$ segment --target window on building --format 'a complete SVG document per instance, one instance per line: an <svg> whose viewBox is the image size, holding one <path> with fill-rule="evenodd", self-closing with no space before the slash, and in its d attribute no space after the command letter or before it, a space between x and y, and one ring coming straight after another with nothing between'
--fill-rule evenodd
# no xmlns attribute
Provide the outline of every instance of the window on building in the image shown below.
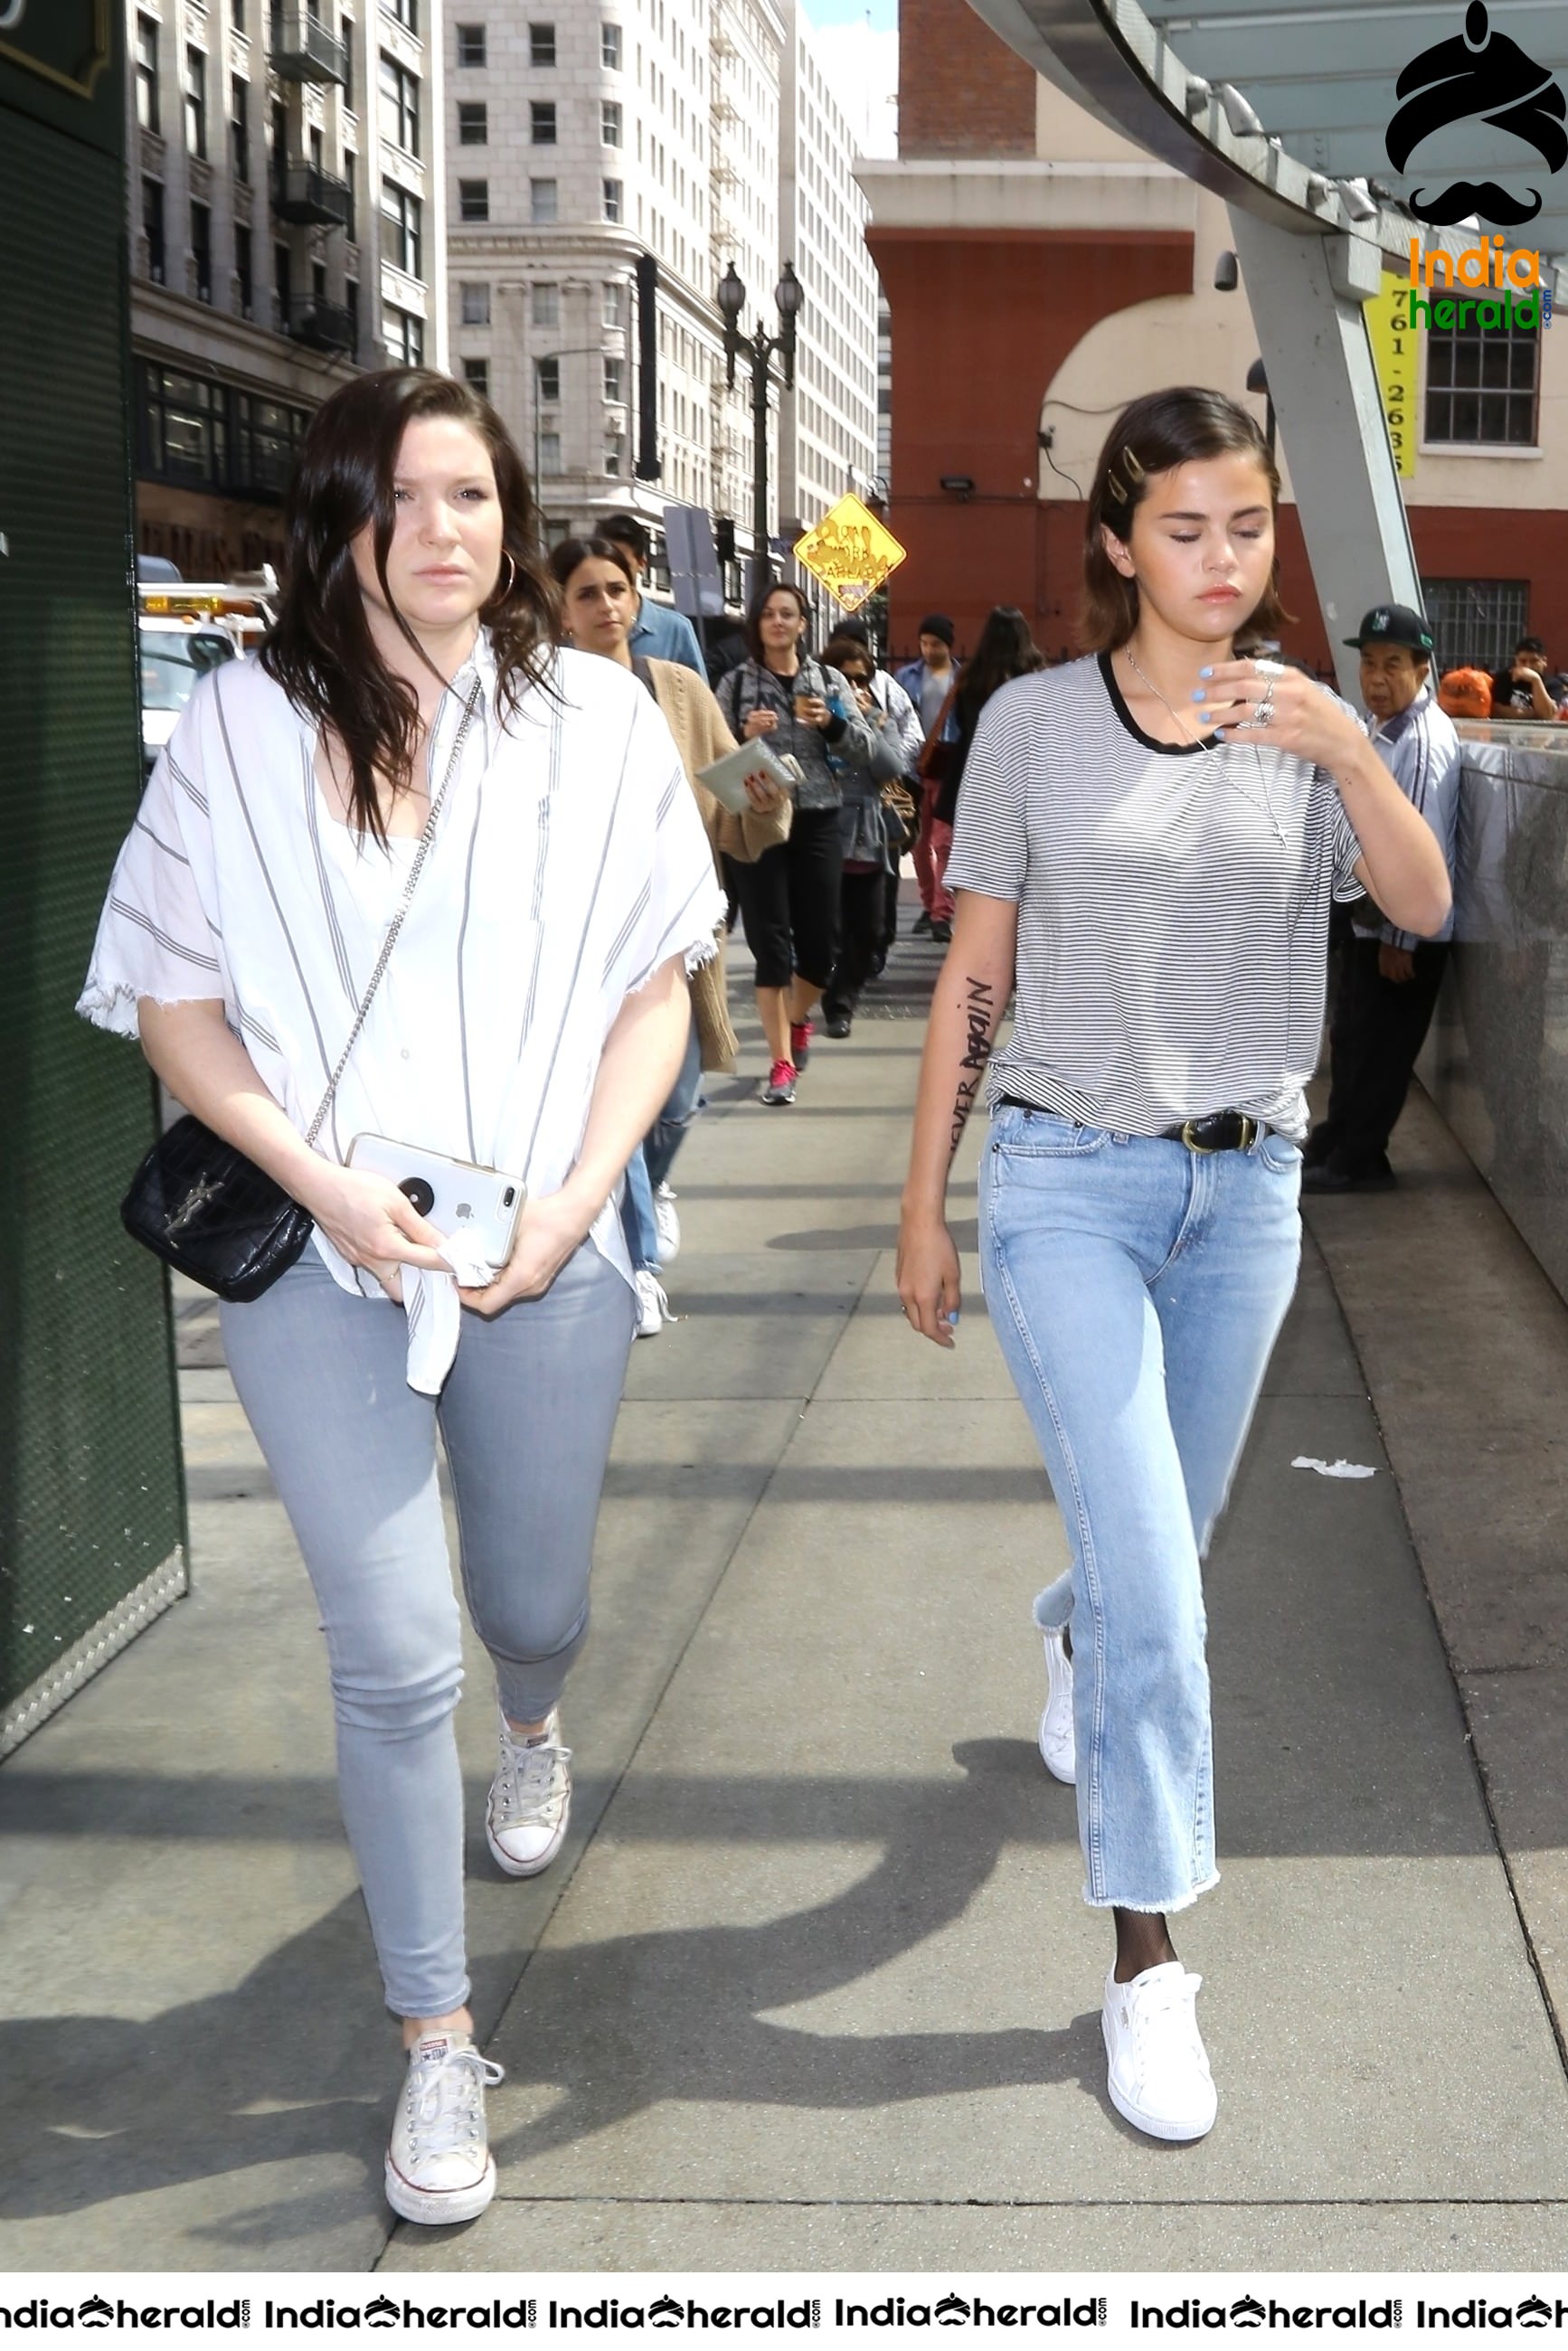
<svg viewBox="0 0 1568 2351"><path fill-rule="evenodd" d="M1534 447L1538 439L1539 335L1536 329L1481 326L1473 322L1448 329L1432 322L1427 326L1427 381L1425 437L1429 444Z"/></svg>
<svg viewBox="0 0 1568 2351"><path fill-rule="evenodd" d="M420 153L419 83L417 76L382 51L380 65L380 86L383 112L382 133L416 158Z"/></svg>
<svg viewBox="0 0 1568 2351"><path fill-rule="evenodd" d="M339 21L339 37L343 49L345 86L345 102L351 105L353 101L352 94L354 88L354 21L345 15L340 15Z"/></svg>
<svg viewBox="0 0 1568 2351"><path fill-rule="evenodd" d="M460 313L462 325L482 327L491 323L491 288L487 282L463 281L460 285Z"/></svg>
<svg viewBox="0 0 1568 2351"><path fill-rule="evenodd" d="M142 201L142 225L148 246L148 276L154 284L164 284L166 276L166 261L163 189L161 182L144 176L141 183Z"/></svg>
<svg viewBox="0 0 1568 2351"><path fill-rule="evenodd" d="M231 23L235 30L244 33L246 29L245 0L230 0L230 16Z"/></svg>
<svg viewBox="0 0 1568 2351"><path fill-rule="evenodd" d="M189 153L198 159L206 161L208 154L206 78L206 56L201 48L192 45L187 47L185 54L184 110L186 146Z"/></svg>
<svg viewBox="0 0 1568 2351"><path fill-rule="evenodd" d="M530 103L530 137L532 144L546 145L556 145L558 136L557 108L555 102L535 100Z"/></svg>
<svg viewBox="0 0 1568 2351"><path fill-rule="evenodd" d="M135 73L137 119L141 129L154 133L160 132L159 44L159 26L156 19L139 14L136 19Z"/></svg>
<svg viewBox="0 0 1568 2351"><path fill-rule="evenodd" d="M287 331L292 313L292 256L290 246L280 241L274 246L274 282L277 321L281 331Z"/></svg>
<svg viewBox="0 0 1568 2351"><path fill-rule="evenodd" d="M622 109L620 101L605 100L601 102L601 142L608 147L621 148L622 142Z"/></svg>
<svg viewBox="0 0 1568 2351"><path fill-rule="evenodd" d="M620 223L623 216L623 183L616 179L605 179L602 183L603 219L609 223Z"/></svg>
<svg viewBox="0 0 1568 2351"><path fill-rule="evenodd" d="M228 486L228 404L224 388L203 379L141 362L138 362L138 469L159 479L202 488L223 489Z"/></svg>
<svg viewBox="0 0 1568 2351"><path fill-rule="evenodd" d="M559 192L556 179L530 179L530 222L535 225L548 225L557 222L559 215L558 201Z"/></svg>
<svg viewBox="0 0 1568 2351"><path fill-rule="evenodd" d="M254 495L275 499L281 498L287 487L308 421L308 411L246 392L232 394L234 413L233 485Z"/></svg>
<svg viewBox="0 0 1568 2351"><path fill-rule="evenodd" d="M459 101L457 109L458 143L464 146L481 146L487 144L487 106L485 102Z"/></svg>
<svg viewBox="0 0 1568 2351"><path fill-rule="evenodd" d="M358 281L350 277L345 280L345 306L348 311L354 349L358 350L360 340L361 303L361 288Z"/></svg>
<svg viewBox="0 0 1568 2351"><path fill-rule="evenodd" d="M621 26L605 22L601 26L601 64L605 68L620 71L622 65L622 40Z"/></svg>
<svg viewBox="0 0 1568 2351"><path fill-rule="evenodd" d="M534 329L550 330L558 329L559 323L559 287L552 284L537 284L532 287L531 303L531 319Z"/></svg>
<svg viewBox="0 0 1568 2351"><path fill-rule="evenodd" d="M395 363L411 366L423 365L423 320L418 315L387 304L382 312L382 338L390 357Z"/></svg>
<svg viewBox="0 0 1568 2351"><path fill-rule="evenodd" d="M247 183L250 178L249 133L249 84L243 77L235 76L231 78L229 125L231 170L234 179L240 183Z"/></svg>
<svg viewBox="0 0 1568 2351"><path fill-rule="evenodd" d="M625 324L625 287L618 283L607 283L603 288L602 323L607 328L620 328Z"/></svg>
<svg viewBox="0 0 1568 2351"><path fill-rule="evenodd" d="M348 187L347 214L345 228L347 240L351 244L357 242L358 183L358 158L352 150L345 150L343 157L343 174Z"/></svg>
<svg viewBox="0 0 1568 2351"><path fill-rule="evenodd" d="M603 471L608 475L617 477L622 475L624 469L625 442L623 435L608 436L604 446Z"/></svg>
<svg viewBox="0 0 1568 2351"><path fill-rule="evenodd" d="M490 392L490 363L487 358L465 356L461 360L462 377L468 388L483 398L488 400Z"/></svg>
<svg viewBox="0 0 1568 2351"><path fill-rule="evenodd" d="M1422 602L1436 642L1435 669L1474 664L1493 672L1503 668L1528 626L1529 583L1522 580L1422 579Z"/></svg>
<svg viewBox="0 0 1568 2351"><path fill-rule="evenodd" d="M392 180L382 179L382 204L386 258L394 266L414 278L423 278L422 257L422 200Z"/></svg>
<svg viewBox="0 0 1568 2351"><path fill-rule="evenodd" d="M241 316L249 320L254 315L254 233L249 225L238 225L235 231L235 266Z"/></svg>
<svg viewBox="0 0 1568 2351"><path fill-rule="evenodd" d="M484 223L489 221L489 184L487 180L464 178L458 181L459 217L464 223Z"/></svg>
<svg viewBox="0 0 1568 2351"><path fill-rule="evenodd" d="M417 35L419 27L418 0L382 0L382 11L410 32Z"/></svg>
<svg viewBox="0 0 1568 2351"><path fill-rule="evenodd" d="M623 400L623 362L618 358L606 357L603 361L603 396L606 402L619 403Z"/></svg>
<svg viewBox="0 0 1568 2351"><path fill-rule="evenodd" d="M559 432L548 431L536 434L536 444L538 451L538 470L542 476L559 476L562 471L561 440Z"/></svg>
<svg viewBox="0 0 1568 2351"><path fill-rule="evenodd" d="M460 24L455 26L456 45L456 64L460 68L483 68L486 65L486 29L484 25Z"/></svg>
<svg viewBox="0 0 1568 2351"><path fill-rule="evenodd" d="M308 161L313 170L319 173L324 170L325 152L323 131L319 127L311 126L308 131Z"/></svg>
<svg viewBox="0 0 1568 2351"><path fill-rule="evenodd" d="M553 23L529 23L529 62L533 68L553 68L556 64L556 32Z"/></svg>
<svg viewBox="0 0 1568 2351"><path fill-rule="evenodd" d="M550 405L559 402L560 396L560 360L556 355L538 359L536 362L536 398L540 405Z"/></svg>
<svg viewBox="0 0 1568 2351"><path fill-rule="evenodd" d="M193 261L193 290L198 300L211 305L213 298L212 270L212 215L210 207L204 204L193 202L190 206L190 235Z"/></svg>

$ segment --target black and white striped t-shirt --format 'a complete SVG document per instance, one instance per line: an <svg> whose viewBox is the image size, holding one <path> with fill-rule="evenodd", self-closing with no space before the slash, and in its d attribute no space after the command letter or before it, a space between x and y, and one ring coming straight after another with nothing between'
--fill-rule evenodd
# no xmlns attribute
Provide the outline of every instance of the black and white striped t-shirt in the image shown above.
<svg viewBox="0 0 1568 2351"><path fill-rule="evenodd" d="M1159 744L1134 725L1106 657L1090 658L1013 680L985 707L966 769L946 883L1019 906L1014 1033L992 1063L990 1090L1116 1133L1148 1134L1220 1109L1239 1108L1298 1138L1307 1128L1302 1087L1316 1063L1322 1009L1330 900L1361 894L1352 870L1361 852L1331 775L1294 755L1240 743L1186 747Z"/></svg>

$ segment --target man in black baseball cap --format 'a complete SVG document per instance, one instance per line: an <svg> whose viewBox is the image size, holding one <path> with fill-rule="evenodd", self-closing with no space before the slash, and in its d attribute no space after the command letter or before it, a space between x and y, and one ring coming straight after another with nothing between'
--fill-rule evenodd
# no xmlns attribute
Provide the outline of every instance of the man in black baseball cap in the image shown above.
<svg viewBox="0 0 1568 2351"><path fill-rule="evenodd" d="M1308 1139L1302 1184L1309 1193L1386 1188L1396 1181L1385 1148L1406 1098L1414 1063L1427 1033L1448 952L1451 921L1437 941L1421 939L1385 922L1376 905L1363 900L1354 910L1330 1019L1332 1072L1328 1114ZM1454 875L1461 753L1455 727L1430 693L1433 634L1419 611L1391 602L1368 611L1355 637L1345 641L1360 649L1360 685L1374 743L1401 788L1436 834Z"/></svg>

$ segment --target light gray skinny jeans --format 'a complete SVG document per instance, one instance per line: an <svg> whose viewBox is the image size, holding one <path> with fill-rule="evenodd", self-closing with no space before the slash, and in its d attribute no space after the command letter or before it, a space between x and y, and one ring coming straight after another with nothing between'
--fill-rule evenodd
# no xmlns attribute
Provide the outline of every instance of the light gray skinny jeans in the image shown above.
<svg viewBox="0 0 1568 2351"><path fill-rule="evenodd" d="M501 1706L513 1720L540 1720L558 1700L588 1628L590 1568L602 1480L632 1338L635 1299L624 1278L587 1242L540 1299L518 1302L494 1321L465 1311L456 1359L438 1400L414 1392L406 1383L407 1329L402 1308L344 1292L312 1249L257 1301L221 1309L225 1359L303 1552L326 1633L337 1728L340 1795L391 2008L403 2017L440 2016L463 2006L469 1990L465 1944L463 1792L453 1719L462 1680L461 1632L436 1475L436 1422L445 1446L457 1511L463 1585L472 1623L494 1661Z"/></svg>

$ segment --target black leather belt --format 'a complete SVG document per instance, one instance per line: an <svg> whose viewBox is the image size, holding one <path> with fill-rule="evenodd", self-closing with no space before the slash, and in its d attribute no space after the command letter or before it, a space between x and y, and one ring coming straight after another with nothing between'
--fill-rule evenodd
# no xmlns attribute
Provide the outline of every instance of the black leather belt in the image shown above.
<svg viewBox="0 0 1568 2351"><path fill-rule="evenodd" d="M1194 1153L1206 1154L1251 1148L1265 1130L1262 1123L1245 1113L1231 1110L1211 1113L1202 1119L1190 1119L1162 1131L1162 1139L1177 1140Z"/></svg>
<svg viewBox="0 0 1568 2351"><path fill-rule="evenodd" d="M1179 1141L1191 1151L1202 1155L1239 1149L1250 1149L1267 1130L1264 1123L1239 1111L1230 1110L1213 1113L1200 1119L1190 1119L1160 1131L1159 1138ZM1041 1107L1006 1094L998 1098L996 1106L1039 1112Z"/></svg>

